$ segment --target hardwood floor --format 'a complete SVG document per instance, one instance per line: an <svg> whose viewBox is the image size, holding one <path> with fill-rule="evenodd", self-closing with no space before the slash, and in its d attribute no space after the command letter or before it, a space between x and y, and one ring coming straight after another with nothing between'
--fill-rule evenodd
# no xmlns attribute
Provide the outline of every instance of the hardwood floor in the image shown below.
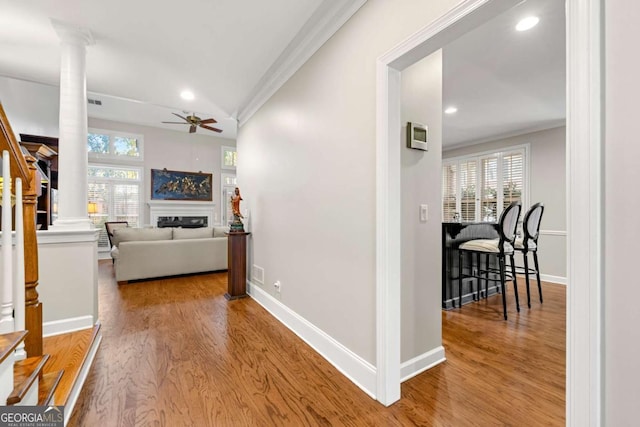
<svg viewBox="0 0 640 427"><path fill-rule="evenodd" d="M103 341L69 424L73 426L317 426L411 426L564 425L565 331L565 287L544 283L545 305L537 303L537 290L530 310L525 307L516 315L511 291L509 321L503 321L500 296L443 313L443 339L448 361L402 384L402 401L387 408L371 399L250 298L228 302L223 296L226 289L226 272L139 282L117 287L113 277L111 263L100 263L100 316L103 332Z"/></svg>

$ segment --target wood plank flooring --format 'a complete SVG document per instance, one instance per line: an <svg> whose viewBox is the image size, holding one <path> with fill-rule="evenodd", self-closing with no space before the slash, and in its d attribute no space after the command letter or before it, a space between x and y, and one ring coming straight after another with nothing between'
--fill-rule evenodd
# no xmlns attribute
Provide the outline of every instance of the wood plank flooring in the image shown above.
<svg viewBox="0 0 640 427"><path fill-rule="evenodd" d="M443 339L448 361L402 384L402 401L387 408L371 399L250 298L228 302L223 296L226 289L226 272L138 282L122 286L116 286L110 262L101 263L99 285L103 340L69 424L73 426L254 426L476 426L515 425L519 426L564 425L565 331L565 286L544 283L545 302L543 306L534 298L531 311L525 307L516 315L511 290L509 322L503 321L500 296L464 306L462 310L443 312Z"/></svg>

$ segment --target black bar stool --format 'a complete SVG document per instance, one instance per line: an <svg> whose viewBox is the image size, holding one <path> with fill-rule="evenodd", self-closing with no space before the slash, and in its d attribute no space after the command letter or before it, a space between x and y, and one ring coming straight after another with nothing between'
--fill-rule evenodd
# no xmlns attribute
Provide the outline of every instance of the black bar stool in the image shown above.
<svg viewBox="0 0 640 427"><path fill-rule="evenodd" d="M485 272L480 270L481 265L479 261L477 267L478 271L478 275L473 275L473 255L476 254L476 259L480 260L480 254L497 256L499 263L499 271L504 315L504 319L507 320L506 292L505 283L508 279L513 281L516 300L517 311L520 311L514 260L514 247L516 236L516 230L521 211L521 203L518 201L512 203L504 209L500 217L498 225L498 232L500 237L497 239L477 239L466 242L459 246L459 289L460 307L462 307L462 282L464 277L472 277L492 281L498 281L497 279L489 278L489 275L496 272L491 270L487 264ZM469 257L469 275L463 274L463 258L466 253ZM510 256L511 268L511 275L506 272L506 257Z"/></svg>
<svg viewBox="0 0 640 427"><path fill-rule="evenodd" d="M543 203L536 203L529 208L524 217L523 226L524 236L515 240L515 249L523 254L524 264L524 268L517 267L518 273L522 272L525 275L528 307L531 308L529 281L529 274L535 273L539 292L540 303L543 303L542 293L539 269L537 253L538 247L538 241L541 219L544 211L544 207ZM528 253L533 254L534 268L529 268L528 261Z"/></svg>

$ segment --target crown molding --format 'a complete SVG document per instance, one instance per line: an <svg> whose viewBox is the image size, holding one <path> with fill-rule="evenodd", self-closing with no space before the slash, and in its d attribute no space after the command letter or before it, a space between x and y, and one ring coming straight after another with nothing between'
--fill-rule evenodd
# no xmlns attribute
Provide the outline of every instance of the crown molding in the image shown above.
<svg viewBox="0 0 640 427"><path fill-rule="evenodd" d="M238 125L241 126L248 121L273 94L284 85L305 62L363 6L366 0L339 0L334 2L325 1L321 4L287 47L265 74L252 91L250 95L238 110Z"/></svg>

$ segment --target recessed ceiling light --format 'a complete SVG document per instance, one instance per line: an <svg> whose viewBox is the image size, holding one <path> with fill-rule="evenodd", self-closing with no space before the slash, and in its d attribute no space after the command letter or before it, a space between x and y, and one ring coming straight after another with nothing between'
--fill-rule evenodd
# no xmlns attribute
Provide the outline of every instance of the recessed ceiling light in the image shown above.
<svg viewBox="0 0 640 427"><path fill-rule="evenodd" d="M530 29L537 25L539 21L539 18L535 16L531 16L521 19L516 26L516 30L519 31L525 31Z"/></svg>
<svg viewBox="0 0 640 427"><path fill-rule="evenodd" d="M194 93L188 90L183 90L180 95L182 99L187 100L192 100L195 98Z"/></svg>
<svg viewBox="0 0 640 427"><path fill-rule="evenodd" d="M450 106L444 110L445 114L453 114L457 112L459 110L456 107L452 106Z"/></svg>

